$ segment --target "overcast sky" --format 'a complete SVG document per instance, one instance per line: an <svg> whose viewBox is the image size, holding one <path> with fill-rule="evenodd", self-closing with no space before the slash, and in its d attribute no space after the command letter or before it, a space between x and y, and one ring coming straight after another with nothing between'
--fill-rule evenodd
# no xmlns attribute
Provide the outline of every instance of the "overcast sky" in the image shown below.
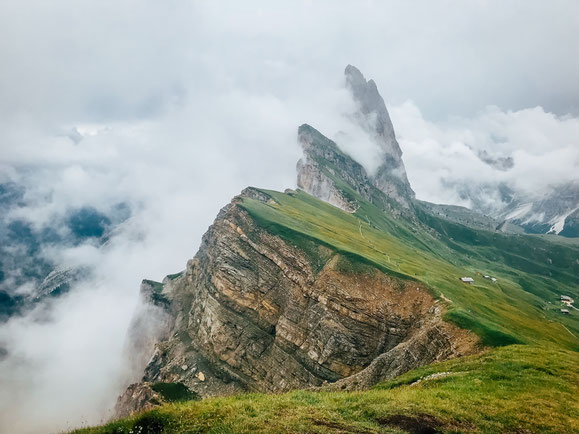
<svg viewBox="0 0 579 434"><path fill-rule="evenodd" d="M60 265L94 267L96 277L50 308L49 320L37 321L39 313L9 322L0 332L0 339L9 344L10 356L0 364L0 403L3 409L0 431L29 432L100 420L120 390L120 350L142 277L156 279L183 269L218 210L247 185L279 189L295 186L295 164L301 153L295 139L298 125L307 122L332 138L340 130L344 112L353 104L343 88L343 70L349 62L376 81L389 109L404 155L408 176L419 198L440 202L460 203L453 193L442 189L439 180L504 180L529 191L575 179L579 160L579 64L578 1L498 1L296 2L192 2L173 0L47 1L1 0L0 11L0 182L14 181L27 186L26 206L11 212L10 219L26 219L40 229L70 208L89 204L101 209L124 200L134 213L105 249L84 245L68 249L46 249L44 253ZM513 156L514 170L501 174L477 160L476 151L484 149L496 156Z"/></svg>
<svg viewBox="0 0 579 434"><path fill-rule="evenodd" d="M576 1L511 1L506 4L491 1L323 2L248 2L124 1L33 1L3 0L0 20L2 35L1 106L4 120L7 114L34 115L55 121L120 120L155 116L184 97L217 89L240 89L257 94L268 94L284 100L325 84L348 63L354 64L381 83L391 105L412 99L430 119L443 119L450 115L468 116L491 104L506 110L540 106L559 115L578 114L579 93L576 19L579 9Z"/></svg>

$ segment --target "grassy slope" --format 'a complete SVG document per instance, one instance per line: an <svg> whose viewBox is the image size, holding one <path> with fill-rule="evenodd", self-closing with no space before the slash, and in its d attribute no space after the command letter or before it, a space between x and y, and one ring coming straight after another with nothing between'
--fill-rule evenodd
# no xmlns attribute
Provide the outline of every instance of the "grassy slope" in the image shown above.
<svg viewBox="0 0 579 434"><path fill-rule="evenodd" d="M449 232L448 237L441 237L416 228L404 222L391 219L365 201L355 215L350 215L302 192L292 195L263 190L275 199L276 204L268 204L245 198L242 205L261 226L302 247L310 240L327 245L333 249L373 263L389 272L420 280L428 284L437 295L441 293L452 301L448 319L477 332L486 344L493 346L518 342L528 343L551 342L568 349L579 350L579 318L579 311L572 311L568 317L558 313L560 292L579 296L574 271L571 267L575 258L579 257L579 249L571 246L553 244L531 236L522 235L508 236L469 229L463 226L437 221L442 226L439 230ZM474 276L476 281L474 285L465 285L457 279L466 275ZM498 277L498 283L493 283L476 275L476 271ZM547 267L541 263L542 256L553 256L554 264Z"/></svg>
<svg viewBox="0 0 579 434"><path fill-rule="evenodd" d="M436 231L418 230L415 225L392 219L365 201L353 216L301 192L292 194L264 191L276 200L275 205L244 198L242 205L259 225L309 252L312 263L319 268L327 258L320 258L316 245L323 244L354 259L374 264L385 271L426 282L436 295L443 294L452 301L446 318L478 333L486 344L499 347L482 354L423 367L364 392L317 392L299 391L278 395L251 394L172 404L97 428L78 431L87 433L180 432L387 432L420 427L447 430L476 430L501 432L521 430L563 432L579 432L579 361L578 348L579 322L576 310L564 317L557 312L559 293L578 295L573 259L579 252L575 246L552 244L533 236L505 236L470 229L437 219L428 222ZM498 283L494 284L476 275L477 271L498 277ZM464 285L457 278L466 275L475 276L475 285ZM444 376L415 383L418 379L437 373L449 373ZM503 346L515 342L528 344ZM546 257L553 262L546 267Z"/></svg>
<svg viewBox="0 0 579 434"><path fill-rule="evenodd" d="M78 433L91 433L166 432L171 433L202 432L225 433L273 432L390 432L418 424L423 428L429 427L447 431L479 430L486 432L510 432L528 430L535 432L579 432L579 383L576 353L559 349L519 345L513 345L495 349L480 355L435 364L409 372L394 380L380 384L366 392L320 392L296 391L279 395L250 394L173 404L98 428L79 430ZM449 373L444 376L415 382L436 373Z"/></svg>

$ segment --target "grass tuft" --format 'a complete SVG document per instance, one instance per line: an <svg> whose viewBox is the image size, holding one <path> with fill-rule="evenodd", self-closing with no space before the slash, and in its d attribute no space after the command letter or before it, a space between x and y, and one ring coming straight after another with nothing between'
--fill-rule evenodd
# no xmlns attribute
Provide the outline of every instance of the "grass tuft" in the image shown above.
<svg viewBox="0 0 579 434"><path fill-rule="evenodd" d="M430 427L438 431L527 432L579 432L579 365L577 353L556 348L521 345L512 345L494 349L481 354L434 364L411 371L393 380L382 383L367 391L359 392L295 391L279 395L259 394L248 394L169 404L160 408L102 426L75 431L80 434L126 433L134 432L198 433L361 432L373 433L411 430Z"/></svg>

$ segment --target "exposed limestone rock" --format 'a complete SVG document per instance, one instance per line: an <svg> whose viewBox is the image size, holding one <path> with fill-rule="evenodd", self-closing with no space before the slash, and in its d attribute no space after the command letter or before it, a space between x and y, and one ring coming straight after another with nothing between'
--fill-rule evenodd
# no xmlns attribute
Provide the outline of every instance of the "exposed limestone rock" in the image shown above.
<svg viewBox="0 0 579 434"><path fill-rule="evenodd" d="M246 391L278 392L339 381L357 374L366 376L363 382L368 385L393 373L399 373L428 362L469 352L476 344L476 338L455 327L442 322L438 308L428 290L421 283L399 280L367 265L353 272L350 261L320 245L320 256L330 258L320 271L313 270L305 253L258 226L241 205L244 197L238 197L222 210L203 238L199 252L187 265L186 273L172 281L166 280L162 294L167 297L173 322L170 332L158 343L144 372L143 383L131 385L119 400L116 415L125 415L149 405L152 396L147 385L151 382L180 382L203 397ZM244 195L267 203L272 199L266 194L249 188ZM465 345L454 344L459 339L464 339Z"/></svg>
<svg viewBox="0 0 579 434"><path fill-rule="evenodd" d="M401 163L402 152L396 140L394 129L383 99L379 93L376 84L373 80L366 81L362 73L354 66L348 65L345 70L346 84L356 102L358 103L359 111L355 114L360 125L366 129L367 133L374 137L386 155L390 155L395 162Z"/></svg>
<svg viewBox="0 0 579 434"><path fill-rule="evenodd" d="M241 192L241 196L246 197L266 203L275 203L275 201L271 197L259 190L253 187L247 187Z"/></svg>
<svg viewBox="0 0 579 434"><path fill-rule="evenodd" d="M298 131L298 139L304 151L304 157L297 162L297 186L312 195L347 212L355 212L359 205L353 200L347 198L345 192L337 187L335 181L331 176L348 176L353 183L363 186L367 178L365 169L349 157L345 157L331 149L332 142L327 139L329 143L325 145L330 149L323 149L320 142L326 138L308 125L302 125ZM334 165L335 169L327 168L328 162ZM324 161L320 164L319 160Z"/></svg>
<svg viewBox="0 0 579 434"><path fill-rule="evenodd" d="M475 338L441 320L439 311L437 307L433 307L429 313L434 314L407 340L399 344L390 350L375 358L369 366L358 373L325 387L340 390L359 390L367 388L381 381L393 378L419 366L461 355L470 353Z"/></svg>
<svg viewBox="0 0 579 434"><path fill-rule="evenodd" d="M160 405L163 401L159 393L156 392L151 388L149 383L136 383L130 385L122 395L117 400L115 411L115 418L120 418L135 412L140 411L148 410Z"/></svg>
<svg viewBox="0 0 579 434"><path fill-rule="evenodd" d="M157 343L167 337L169 330L173 327L174 321L170 308L170 303L168 298L163 294L163 290L170 285L164 286L162 283L149 280L143 280L140 289L140 302L134 314L128 330L127 342L125 346L125 356L129 365L129 369L131 373L139 373L139 377L133 378L133 380L140 379L140 375L149 361Z"/></svg>
<svg viewBox="0 0 579 434"><path fill-rule="evenodd" d="M347 191L350 189L381 208L391 213L408 217L413 215L415 195L409 184L402 158L402 152L397 142L392 124L384 102L372 80L366 81L361 72L349 64L345 71L347 87L351 91L353 99L358 103L358 111L352 115L371 140L375 142L382 152L382 161L375 174L369 175L363 167L349 156L340 151L338 146L309 125L302 125L298 131L298 140L304 151L304 156L297 164L298 173L297 182L299 188L323 200L348 212L354 212L358 207L355 198Z"/></svg>
<svg viewBox="0 0 579 434"><path fill-rule="evenodd" d="M354 99L359 104L359 111L354 116L358 123L377 144L384 153L382 165L378 169L377 173L373 177L373 184L382 192L406 208L410 208L415 195L410 186L402 159L402 152L396 138L393 126L384 101L377 88L376 83L372 80L367 81L359 70L352 65L348 65L345 70L346 83Z"/></svg>
<svg viewBox="0 0 579 434"><path fill-rule="evenodd" d="M298 187L316 197L342 209L347 212L354 212L359 206L353 194L358 194L378 207L394 215L409 215L409 208L403 207L398 201L386 194L375 185L373 179L367 173L364 167L342 152L334 142L309 125L305 124L298 128L298 140L304 151L304 156L297 164L297 183Z"/></svg>

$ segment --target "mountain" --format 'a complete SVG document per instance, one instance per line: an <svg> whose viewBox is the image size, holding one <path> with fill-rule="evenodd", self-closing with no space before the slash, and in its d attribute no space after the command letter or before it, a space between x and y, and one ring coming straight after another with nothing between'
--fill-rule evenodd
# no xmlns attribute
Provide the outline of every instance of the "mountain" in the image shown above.
<svg viewBox="0 0 579 434"><path fill-rule="evenodd" d="M127 205L122 203L116 204L104 211L88 206L64 210L60 215L54 215L50 222L40 227L22 217L14 218L11 214L22 215L21 211L31 205L26 200L26 188L13 182L0 183L0 323L6 321L15 315L22 315L34 308L37 304L69 291L74 284L88 277L90 272L87 268L71 267L58 264L45 253L45 249L67 248L85 243L101 246L105 245L111 231L129 217L130 211Z"/></svg>
<svg viewBox="0 0 579 434"><path fill-rule="evenodd" d="M379 149L381 161L375 174L369 174L363 166L341 151L335 144L309 125L305 124L298 129L298 140L304 152L304 156L297 164L298 173L297 184L299 188L348 212L354 212L359 205L352 198L352 190L366 199L378 203L382 209L399 214L411 215L415 195L408 181L402 157L402 152L396 139L394 129L384 102L373 80L367 81L359 70L351 65L347 65L345 72L346 84L357 107L357 111L352 116L358 124ZM341 180L345 180L345 185L340 185Z"/></svg>
<svg viewBox="0 0 579 434"><path fill-rule="evenodd" d="M579 208L579 183L567 183L558 186L550 193L540 198L533 200L512 202L499 216L507 220L524 228L527 233L550 233L557 234L569 237L575 237L579 236L576 229L577 215Z"/></svg>
<svg viewBox="0 0 579 434"><path fill-rule="evenodd" d="M570 237L579 237L579 207L566 216L563 225L563 229L559 233L559 235Z"/></svg>
<svg viewBox="0 0 579 434"><path fill-rule="evenodd" d="M301 193L282 194L249 188L223 209L203 239L200 250L181 275L163 282L161 294L169 300L167 309L175 320L145 370L145 390L130 389L130 396L120 399L123 410L135 402L133 396L150 393L150 383L179 381L203 397L249 390L276 392L333 382L364 370L379 356L388 359L389 372L376 378L386 378L424 363L473 352L478 343L475 337L442 320L442 310L423 283L386 273L352 252L339 250L331 238L324 244L277 221L286 217L286 212L299 210L302 218L315 211L331 222L340 217L336 209ZM347 228L355 233L359 231L354 217L350 217Z"/></svg>
<svg viewBox="0 0 579 434"><path fill-rule="evenodd" d="M383 161L373 178L373 182L379 190L406 207L410 207L411 200L416 196L410 186L402 158L402 152L396 139L394 129L383 99L379 93L376 84L373 80L366 81L361 72L352 65L348 65L345 70L345 75L347 87L350 91L353 99L358 105L358 111L353 115L371 139L377 143L383 154Z"/></svg>
<svg viewBox="0 0 579 434"><path fill-rule="evenodd" d="M505 233L490 220L459 208L417 202L406 178L400 150L385 107L373 81L367 82L355 67L346 68L346 78L354 100L359 102L358 116L372 140L383 144L383 159L376 174L371 174L320 132L306 124L298 128L298 139L305 153L298 165L298 189L281 192L248 187L223 208L204 236L200 248L182 272L167 276L162 282L142 281L142 303L133 318L126 350L136 375L116 404L117 418L170 403L203 399L202 403L168 406L108 425L102 432L127 429L176 432L216 429L226 431L276 431L271 424L286 431L363 430L371 432L387 429L422 432L441 430L556 431L561 427L579 427L579 409L573 401L579 345L579 317L572 307L567 315L561 312L560 295L579 297L579 247L524 234ZM206 399L243 392L280 393L294 389L311 389L293 394ZM293 421L280 428L279 421L286 416ZM529 402L541 407L529 412ZM363 390L362 394L346 394L352 390ZM470 276L472 285L461 281Z"/></svg>
<svg viewBox="0 0 579 434"><path fill-rule="evenodd" d="M579 182L569 182L551 187L549 192L539 196L518 191L503 183L493 184L447 184L448 189L454 189L462 200L470 202L472 211L485 215L499 222L505 222L519 227L527 233L536 234L556 234L571 238L577 237L576 224L576 214L579 209Z"/></svg>

